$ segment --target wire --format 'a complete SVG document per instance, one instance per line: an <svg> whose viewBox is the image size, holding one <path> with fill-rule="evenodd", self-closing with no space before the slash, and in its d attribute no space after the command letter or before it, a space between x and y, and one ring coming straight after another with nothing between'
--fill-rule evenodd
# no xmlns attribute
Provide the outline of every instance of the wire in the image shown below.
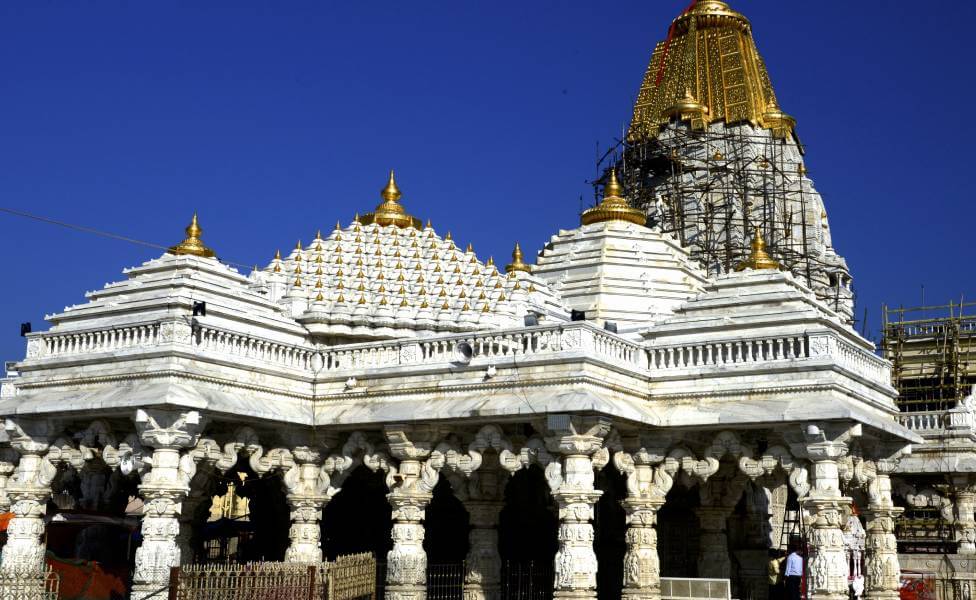
<svg viewBox="0 0 976 600"><path fill-rule="evenodd" d="M143 246L161 250L168 251L168 246L158 244L88 227L33 214L28 212L4 207L0 207L0 212L34 220L44 223L58 226L80 232ZM223 264L250 269L251 265L219 259Z"/></svg>

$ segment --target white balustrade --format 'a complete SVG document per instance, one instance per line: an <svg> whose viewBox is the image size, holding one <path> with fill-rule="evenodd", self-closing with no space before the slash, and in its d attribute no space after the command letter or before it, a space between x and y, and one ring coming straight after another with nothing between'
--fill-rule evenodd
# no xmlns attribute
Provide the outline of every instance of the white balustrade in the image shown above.
<svg viewBox="0 0 976 600"><path fill-rule="evenodd" d="M107 329L84 331L60 334L47 334L40 336L44 347L43 356L48 357L58 357L120 350L128 348L157 345L159 337L159 322Z"/></svg>
<svg viewBox="0 0 976 600"><path fill-rule="evenodd" d="M274 363L283 367L302 370L309 369L314 351L309 348L281 343L243 334L225 331L207 326L196 326L191 342L196 348L205 352L211 352L235 358L250 359L260 362Z"/></svg>
<svg viewBox="0 0 976 600"><path fill-rule="evenodd" d="M651 370L663 370L729 366L792 360L810 357L808 340L803 336L782 337L721 341L716 341L699 344L653 347L647 350Z"/></svg>
<svg viewBox="0 0 976 600"><path fill-rule="evenodd" d="M944 431L946 424L946 411L921 411L899 413L898 420L900 424L910 430L920 433L933 431Z"/></svg>

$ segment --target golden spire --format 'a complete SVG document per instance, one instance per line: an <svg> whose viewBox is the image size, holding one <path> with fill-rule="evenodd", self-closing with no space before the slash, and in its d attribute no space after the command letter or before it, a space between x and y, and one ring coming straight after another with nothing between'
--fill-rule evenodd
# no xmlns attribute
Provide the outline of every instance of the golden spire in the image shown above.
<svg viewBox="0 0 976 600"><path fill-rule="evenodd" d="M757 49L749 20L720 0L697 0L692 6L673 21L666 40L658 43L655 48L640 88L627 138L633 142L657 137L662 127L673 119L688 120L694 129L703 129L712 123L722 121L727 124L748 123L771 130L775 137L784 138L793 134L795 121L779 109L765 64Z"/></svg>
<svg viewBox="0 0 976 600"><path fill-rule="evenodd" d="M766 246L759 227L755 227L754 234L751 244L752 249L749 258L736 266L736 271L741 271L746 269L763 270L777 270L781 268L780 263L771 257L765 250Z"/></svg>
<svg viewBox="0 0 976 600"><path fill-rule="evenodd" d="M512 263L506 266L506 273L512 273L519 271L530 273L532 268L523 261L523 254L518 242L516 242L512 255Z"/></svg>
<svg viewBox="0 0 976 600"><path fill-rule="evenodd" d="M624 221L642 225L646 225L646 216L643 211L630 206L626 199L622 197L623 189L617 179L615 169L611 169L608 180L604 187L604 197L600 204L583 212L581 219L582 225L611 221Z"/></svg>
<svg viewBox="0 0 976 600"><path fill-rule="evenodd" d="M198 217L196 212L194 212L191 222L185 229L186 237L181 243L168 249L168 253L176 255L190 255L208 258L215 258L215 254L213 250L204 245L201 238L202 230L198 223Z"/></svg>
<svg viewBox="0 0 976 600"><path fill-rule="evenodd" d="M404 208L399 202L402 195L396 183L394 172L391 168L388 184L381 192L382 201L376 208L374 212L365 214L360 218L360 222L365 225L373 223L382 226L393 225L400 228L413 227L419 229L423 226L421 221L407 214Z"/></svg>

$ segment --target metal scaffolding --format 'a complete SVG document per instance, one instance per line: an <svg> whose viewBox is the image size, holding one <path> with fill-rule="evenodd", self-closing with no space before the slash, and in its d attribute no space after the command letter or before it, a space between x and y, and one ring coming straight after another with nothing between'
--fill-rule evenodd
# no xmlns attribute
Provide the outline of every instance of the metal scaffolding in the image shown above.
<svg viewBox="0 0 976 600"><path fill-rule="evenodd" d="M648 214L648 225L672 235L712 275L733 271L749 254L753 232L758 228L766 242L767 250L829 305L852 317L853 288L850 276L839 257L823 253L829 236L822 201L806 175L801 146L791 138L783 139L746 125L698 130L680 125L664 128L658 137L627 141L621 140L597 158L597 176L593 185L603 184L611 167L619 171L631 203Z"/></svg>
<svg viewBox="0 0 976 600"><path fill-rule="evenodd" d="M976 302L961 302L946 305L899 308L883 307L884 326L882 344L884 356L893 363L892 376L893 384L899 391L898 404L903 411L936 411L950 409L971 393L976 382Z"/></svg>

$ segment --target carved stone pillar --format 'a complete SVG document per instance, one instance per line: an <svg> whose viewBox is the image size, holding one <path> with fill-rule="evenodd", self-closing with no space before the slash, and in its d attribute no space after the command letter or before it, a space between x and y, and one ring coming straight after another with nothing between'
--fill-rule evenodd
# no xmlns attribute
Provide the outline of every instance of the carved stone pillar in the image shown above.
<svg viewBox="0 0 976 600"><path fill-rule="evenodd" d="M554 435L547 440L551 450L562 454L562 463L552 463L545 471L559 511L558 549L555 558L555 581L554 598L595 599L598 563L593 547L594 533L592 522L595 504L603 493L594 488L594 469L604 467L608 461L609 454L603 446L603 439L610 431L610 422L605 420L568 419L563 427L552 427Z"/></svg>
<svg viewBox="0 0 976 600"><path fill-rule="evenodd" d="M431 445L436 436L435 432L427 428L414 428L406 426L387 426L385 431L392 455L400 460L398 468L391 471L387 479L392 491L387 496L392 508L393 527L392 531L393 547L387 554L386 600L425 600L427 596L426 585L427 556L423 547L425 510L432 497L432 492L439 479L439 471L443 466L443 455L431 456Z"/></svg>
<svg viewBox="0 0 976 600"><path fill-rule="evenodd" d="M896 461L886 459L875 461L876 473L869 483L869 504L864 514L867 522L865 546L866 550L865 595L868 600L895 600L899 599L900 581L900 568L897 551L897 542L894 532L894 520L904 509L894 506L892 498L890 474L896 468Z"/></svg>
<svg viewBox="0 0 976 600"><path fill-rule="evenodd" d="M674 470L659 464L664 460L667 441L642 439L632 436L624 439L625 451L616 451L613 458L615 467L626 476L627 498L621 502L626 514L627 530L625 536L627 551L624 557L622 597L628 600L660 600L660 564L657 546L656 522L658 510L665 504L666 495L672 487Z"/></svg>
<svg viewBox="0 0 976 600"><path fill-rule="evenodd" d="M696 511L699 520L700 534L698 566L698 576L704 578L731 578L731 563L729 555L727 532L727 521L731 511L725 506L701 506Z"/></svg>
<svg viewBox="0 0 976 600"><path fill-rule="evenodd" d="M839 484L839 474L837 461L847 453L847 445L839 441L820 441L806 444L806 454L813 463L812 489L803 501L803 507L808 513L810 554L807 577L810 596L813 600L846 600L848 593L848 566L842 529L851 510L851 498L841 496Z"/></svg>
<svg viewBox="0 0 976 600"><path fill-rule="evenodd" d="M44 532L44 517L47 503L51 496L51 484L58 471L48 458L50 427L47 423L16 423L7 419L5 426L12 447L21 455L12 478L7 482L6 491L14 516L9 523L7 531L8 539L3 548L0 567L4 572L39 573L43 570L45 547L42 537Z"/></svg>
<svg viewBox="0 0 976 600"><path fill-rule="evenodd" d="M976 486L970 476L963 475L952 478L955 495L955 521L954 525L958 543L957 554L976 555L976 513Z"/></svg>
<svg viewBox="0 0 976 600"><path fill-rule="evenodd" d="M498 547L498 528L499 516L504 504L494 500L470 500L464 503L470 519L469 541L470 545L465 565L466 569L463 596L464 600L498 600L500 592L501 559Z"/></svg>
<svg viewBox="0 0 976 600"><path fill-rule="evenodd" d="M141 600L157 592L167 584L170 568L179 565L181 555L177 540L180 530L179 519L183 502L190 489L190 482L195 472L195 463L191 455L183 450L194 447L201 429L200 416L195 411L181 414L168 412L138 410L135 418L142 445L153 449L149 465L151 470L145 475L139 489L144 501L142 525L142 543L136 551L131 599Z"/></svg>
<svg viewBox="0 0 976 600"><path fill-rule="evenodd" d="M622 596L629 600L660 600L660 564L657 545L656 522L658 510L665 504L663 496L658 498L628 498L621 502L626 514L628 528L625 535L627 551L624 557L624 585Z"/></svg>
<svg viewBox="0 0 976 600"><path fill-rule="evenodd" d="M321 453L317 450L307 446L303 446L295 449L293 453L295 465L286 472L284 479L290 511L291 525L289 532L290 544L285 555L286 562L299 562L314 563L321 562L323 557L321 546L321 523L323 507L338 490L331 488L329 475L323 468Z"/></svg>

